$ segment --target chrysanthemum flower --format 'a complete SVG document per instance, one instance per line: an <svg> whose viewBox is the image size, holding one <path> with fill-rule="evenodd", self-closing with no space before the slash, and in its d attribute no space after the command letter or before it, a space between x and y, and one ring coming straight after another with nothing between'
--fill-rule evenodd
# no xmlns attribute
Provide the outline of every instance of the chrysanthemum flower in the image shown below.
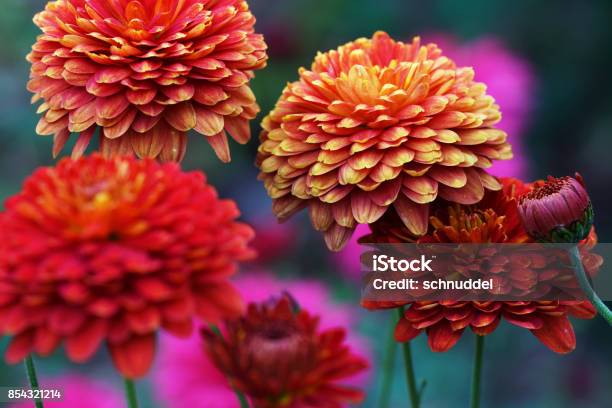
<svg viewBox="0 0 612 408"><path fill-rule="evenodd" d="M223 373L214 365L209 354L205 352L201 336L195 335L187 340L162 335L158 360L153 373L154 389L155 396L166 408L177 408L207 406L229 408L240 408L240 404L230 383ZM328 288L320 282L311 280L280 280L270 273L262 271L250 271L234 281L236 287L240 292L245 302L263 302L284 292L289 293L303 309L314 315L319 316L319 331L342 327L347 331L346 345L357 355L368 360L370 356L370 347L366 339L355 329L360 317L352 305L335 302ZM363 370L356 374L344 378L339 382L346 387L361 388L367 384L368 372Z"/></svg>
<svg viewBox="0 0 612 408"><path fill-rule="evenodd" d="M341 249L352 234L357 224L368 224L376 221L390 208L394 208L411 232L419 236L426 232L430 203L438 197L463 204L472 204L481 200L486 189L497 190L501 185L484 171L493 161L511 158L511 147L506 142L506 133L494 127L501 117L498 107L486 92L486 85L473 81L474 73L471 68L459 68L433 44L422 46L418 37L408 44L394 41L385 33L377 32L372 39L362 38L316 57L310 70L301 69L299 81L288 84L274 110L264 119L257 160L266 189L274 201L273 210L281 221L307 206L315 229L323 231L328 247L333 250Z"/></svg>
<svg viewBox="0 0 612 408"><path fill-rule="evenodd" d="M487 170L490 174L500 177L514 177L523 179L527 177L529 166L529 161L526 152L526 130L532 116L535 112L533 108L537 82L533 67L523 56L508 48L501 39L494 36L487 36L465 43L460 43L458 38L442 33L433 35L434 41L459 65L472 66L476 73L476 79L487 84L487 92L494 97L498 105L503 106L503 118L497 126L508 133L508 142L512 145L513 159L505 161L496 161L491 168Z"/></svg>
<svg viewBox="0 0 612 408"><path fill-rule="evenodd" d="M345 342L346 332L344 328L319 329L319 318L302 309L297 310L292 298L285 296L260 303L251 303L245 316L235 320L227 321L219 334L207 330L203 331L207 346L208 354L220 371L226 375L232 385L249 397L256 408L343 406L347 404L362 402L363 392L342 384L346 379L359 373L367 367L367 362L352 352Z"/></svg>
<svg viewBox="0 0 612 408"><path fill-rule="evenodd" d="M33 101L43 100L38 110L42 116L37 127L37 134L54 136L53 154L57 155L73 133L80 134L72 153L76 158L83 153L95 132L99 128L102 151L107 155L125 154L134 151L139 157L158 158L165 161L180 161L186 149L186 133L192 129L204 135L222 161L230 161L227 133L240 144L246 143L250 139L249 120L255 117L259 109L249 85L254 70L264 67L267 59L266 46L261 35L253 33L255 20L245 0L119 0L113 1L91 0L56 0L48 3L45 10L35 16L34 21L42 30L28 57L32 65L28 89L34 93Z"/></svg>
<svg viewBox="0 0 612 408"><path fill-rule="evenodd" d="M502 320L529 330L550 349L558 353L568 353L576 347L576 340L569 316L591 320L595 315L595 309L588 301L516 301L512 302L490 301L477 302L455 301L425 301L410 303L403 318L398 323L395 333L397 341L410 341L425 330L431 350L439 352L446 351L453 347L467 327L479 335L491 334ZM531 191L534 186L512 179L502 179L503 190L495 192L488 192L480 203L470 206L461 206L440 202L431 220L428 235L416 238L404 227L398 224L397 215L391 214L372 226L372 234L363 238L364 242L393 243L409 242L448 243L525 243L534 242L523 228L516 204L519 197ZM595 255L583 258L587 270L595 270L601 263L601 259ZM364 306L371 309L395 307L402 304L397 302L388 303L364 302ZM593 230L584 243L585 251L597 241Z"/></svg>
<svg viewBox="0 0 612 408"><path fill-rule="evenodd" d="M105 341L118 371L127 377L136 378L147 373L154 356L156 334L161 328L177 336L190 336L194 318L212 322L242 314L242 303L239 295L227 279L235 272L237 261L249 259L253 255L247 244L253 234L251 228L235 221L239 213L234 201L218 199L215 189L207 184L201 172L183 173L175 163L162 165L152 160L141 161L128 157L109 159L96 155L78 160L64 159L55 168L42 168L27 180L22 192L6 201L6 211L0 214L0 228L3 232L0 248L0 334L13 336L5 356L8 363L16 363L32 352L47 356L63 343L68 357L75 362L87 361Z"/></svg>

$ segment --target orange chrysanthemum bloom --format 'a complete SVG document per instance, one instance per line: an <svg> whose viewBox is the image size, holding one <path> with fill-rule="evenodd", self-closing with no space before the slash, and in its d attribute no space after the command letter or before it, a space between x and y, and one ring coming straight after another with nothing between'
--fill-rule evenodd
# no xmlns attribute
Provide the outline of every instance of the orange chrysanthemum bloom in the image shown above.
<svg viewBox="0 0 612 408"><path fill-rule="evenodd" d="M33 101L44 100L37 112L42 114L36 130L40 135L54 135L53 155L58 155L72 132L80 135L73 150L73 157L78 157L84 152L96 130L100 129L101 150L107 155L127 154L133 151L141 158L159 158L165 161L180 161L185 153L187 132L193 129L204 135L222 161L230 161L227 133L242 145L250 139L249 120L255 117L259 109L249 85L254 71L266 65L266 46L261 35L253 33L255 20L245 0L56 0L48 3L45 10L35 16L34 22L44 32L37 39L28 58L32 65L28 89L34 93Z"/></svg>
<svg viewBox="0 0 612 408"><path fill-rule="evenodd" d="M286 294L283 298L257 304L251 303L244 317L226 322L221 333L216 333L210 330L203 331L208 353L216 365L228 378L233 386L248 396L255 408L272 408L341 407L347 404L361 402L364 396L363 392L342 383L369 367L367 361L353 353L345 343L345 329L337 328L322 330L318 328L318 318L303 310L298 310Z"/></svg>
<svg viewBox="0 0 612 408"><path fill-rule="evenodd" d="M550 349L558 353L568 353L576 347L576 339L568 315L589 320L595 316L595 309L588 301L473 301L421 301L410 303L402 319L397 324L395 334L396 340L403 342L411 340L424 331L427 333L429 345L433 351L444 352L454 346L468 326L477 335L491 334L502 320L529 330ZM503 190L495 192L488 192L480 203L470 206L439 202L430 223L428 234L417 238L400 224L396 214L391 213L372 226L372 233L361 239L365 242L388 243L416 242L439 243L524 243L535 242L527 234L522 224L518 211L518 199L540 183L526 184L514 179L502 179ZM587 270L595 271L602 262L598 255L585 253L583 261ZM363 305L370 309L387 308L401 306L400 302L367 302ZM585 252L596 243L596 236L593 229L590 235L582 244ZM518 276L527 269L521 264ZM510 262L505 268L513 267ZM513 271L507 271L510 277Z"/></svg>
<svg viewBox="0 0 612 408"><path fill-rule="evenodd" d="M218 199L215 189L207 184L201 172L183 173L175 163L162 165L152 160L141 161L128 157L109 159L96 155L78 160L64 159L55 168L41 168L25 182L23 191L6 201L6 211L0 214L0 228L3 232L0 248L0 335L13 336L5 356L8 363L16 363L33 351L46 357L63 343L68 357L77 363L88 360L103 342L107 344L117 369L125 376L132 378L143 376L149 369L154 355L156 331L163 329L177 336L189 336L195 318L212 322L242 314L240 294L227 281L236 269L237 261L249 259L254 253L246 246L253 235L251 227L235 221L239 213L234 201Z"/></svg>
<svg viewBox="0 0 612 408"><path fill-rule="evenodd" d="M310 70L301 68L299 81L288 84L274 110L264 119L257 160L266 189L274 201L273 209L279 219L283 220L307 205L315 229L324 232L327 246L334 251L342 248L352 234L357 224L372 224L390 208L394 208L410 231L418 236L426 232L430 203L438 197L463 204L472 204L481 200L486 189L497 190L501 185L484 171L493 161L511 159L511 149L504 132L493 127L502 118L498 108L482 83L475 82L472 68L458 68L435 44L421 45L418 37L408 44L394 41L385 33L377 32L372 39L362 38L316 57Z"/></svg>

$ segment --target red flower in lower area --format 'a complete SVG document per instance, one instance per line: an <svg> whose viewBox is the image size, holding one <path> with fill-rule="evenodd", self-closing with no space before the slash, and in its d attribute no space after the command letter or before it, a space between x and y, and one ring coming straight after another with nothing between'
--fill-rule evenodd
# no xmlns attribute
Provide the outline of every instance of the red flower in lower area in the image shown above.
<svg viewBox="0 0 612 408"><path fill-rule="evenodd" d="M487 335L494 331L502 319L517 326L528 329L543 343L552 350L559 353L568 353L576 347L575 335L568 316L589 319L595 317L595 310L589 302L582 301L467 302L463 301L411 302L402 318L398 323L395 333L396 341L409 341L425 330L431 350L440 352L447 351L456 344L465 329L469 326L477 335ZM533 184L526 184L514 179L502 179L503 189L496 192L487 192L480 203L469 206L462 206L449 203L439 203L430 222L428 234L419 238L414 237L397 219L398 215L390 214L371 226L373 232L362 241L380 243L423 242L436 243L520 243L533 242L522 226L517 207L517 199L533 189ZM364 307L372 309L398 307L401 303L364 302ZM598 266L598 260L586 256L587 270ZM591 231L585 242L585 248L596 242L595 232Z"/></svg>
<svg viewBox="0 0 612 408"><path fill-rule="evenodd" d="M433 351L444 352L453 347L461 336L465 328L470 327L477 335L487 335L495 330L502 319L517 326L528 329L546 346L557 353L569 353L576 347L576 339L568 315L589 320L595 316L595 311L589 302L562 302L558 301L524 302L441 302L415 302L407 309L403 319L398 322L395 333L396 340L404 342L412 339L423 331L427 333L429 346Z"/></svg>
<svg viewBox="0 0 612 408"><path fill-rule="evenodd" d="M117 369L128 378L140 377L148 371L154 356L156 331L163 329L177 336L190 335L194 318L212 321L240 315L243 309L239 295L228 282L228 277L234 273L237 261L249 259L253 253L246 245L253 235L251 228L235 221L240 213L232 200L220 200L201 172L183 173L175 163L162 165L152 160L139 161L133 158L105 159L97 155L77 160L63 159L56 167L40 169L26 181L23 191L6 201L6 211L0 214L0 229L4 232L0 247L0 334L13 336L5 355L8 363L16 363L33 351L45 357L64 342L67 356L77 363L90 358L103 342L107 343Z"/></svg>
<svg viewBox="0 0 612 408"><path fill-rule="evenodd" d="M358 403L364 398L361 391L342 385L342 381L367 368L367 362L351 352L345 343L345 330L341 328L318 330L318 318L303 310L298 310L287 295L280 299L258 304L250 304L244 317L226 322L222 336L206 329L203 333L209 354L217 366L228 378L234 387L245 393L257 408L285 407L290 408L323 407L339 407L349 403Z"/></svg>

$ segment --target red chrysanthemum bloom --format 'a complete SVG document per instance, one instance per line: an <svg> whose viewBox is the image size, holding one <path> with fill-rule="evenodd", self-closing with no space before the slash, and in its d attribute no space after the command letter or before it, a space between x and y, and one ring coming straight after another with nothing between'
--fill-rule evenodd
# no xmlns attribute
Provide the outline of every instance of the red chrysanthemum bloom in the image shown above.
<svg viewBox="0 0 612 408"><path fill-rule="evenodd" d="M595 316L595 309L588 301L515 301L511 302L491 301L421 301L410 303L402 319L397 324L395 335L397 341L409 341L425 330L432 351L443 352L453 347L468 326L478 335L488 335L496 329L501 320L505 320L517 326L528 329L543 343L552 350L559 353L568 353L576 347L576 339L568 315L589 320ZM431 220L428 234L417 238L400 223L397 215L391 213L371 226L373 233L363 238L363 242L388 243L417 242L440 243L524 243L534 242L527 234L522 225L517 206L519 197L530 191L536 183L526 184L514 179L502 179L503 190L495 192L488 192L480 203L470 206L460 206L456 204L439 202ZM584 256L586 270L595 270L602 263L598 255ZM371 309L397 307L401 302L367 302L362 305ZM593 230L583 243L585 251L596 243L596 236Z"/></svg>
<svg viewBox="0 0 612 408"><path fill-rule="evenodd" d="M133 378L144 375L150 367L154 354L156 331L163 329L177 336L189 336L194 318L212 322L242 314L242 300L227 278L235 272L237 261L249 259L254 254L246 245L253 235L251 227L235 221L240 213L232 200L219 200L215 189L207 184L201 172L183 173L175 163L162 165L152 160L141 161L130 157L106 159L97 155L77 160L64 159L55 168L41 168L25 182L23 191L6 201L6 211L0 214L0 228L3 232L0 248L0 334L13 336L5 355L8 363L16 363L33 351L46 357L63 342L68 357L77 363L90 358L104 341L107 345L117 368L123 375Z"/></svg>
<svg viewBox="0 0 612 408"><path fill-rule="evenodd" d="M27 59L33 64L28 89L34 93L33 101L44 100L38 111L42 115L36 130L41 135L54 135L53 154L57 155L67 141L71 132L81 134L73 150L73 157L79 157L85 150L96 130L100 129L101 150L107 155L127 154L133 151L141 158L159 158L165 161L180 161L185 153L187 132L193 129L204 135L220 159L226 162L230 160L227 132L239 143L246 143L250 139L249 120L254 118L259 110L249 84L253 71L264 67L267 59L266 46L261 35L253 33L255 20L244 0L56 0L48 3L45 10L35 16L34 23L43 30Z"/></svg>
<svg viewBox="0 0 612 408"><path fill-rule="evenodd" d="M299 81L288 84L274 110L264 119L257 160L266 189L274 201L273 209L279 219L283 220L307 205L314 228L323 232L329 249L338 250L348 241L358 223L367 224L375 222L390 208L394 208L410 231L418 236L426 233L430 203L438 197L463 204L474 204L482 198L486 189L495 190L500 188L498 181L484 171L493 161L512 158L505 132L494 127L501 117L498 107L482 83L475 82L473 68L458 68L435 44L421 45L418 37L408 44L394 41L385 33L377 32L372 39L362 38L316 57L311 69L301 69Z"/></svg>
<svg viewBox="0 0 612 408"><path fill-rule="evenodd" d="M286 295L279 299L258 304L250 303L246 315L238 319L227 321L219 334L207 329L203 331L208 353L217 366L228 378L233 386L245 394L257 408L272 408L341 407L351 403L360 403L363 399L363 392L342 384L346 379L363 371L368 365L366 361L353 353L345 343L345 330L341 328L322 330L318 329L318 317L312 315L305 310L297 310L291 299Z"/></svg>

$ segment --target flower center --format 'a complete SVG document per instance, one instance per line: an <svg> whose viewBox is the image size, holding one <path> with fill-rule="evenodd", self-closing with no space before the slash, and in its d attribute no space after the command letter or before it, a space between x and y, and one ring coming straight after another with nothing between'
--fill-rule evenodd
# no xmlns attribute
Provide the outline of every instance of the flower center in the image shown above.
<svg viewBox="0 0 612 408"><path fill-rule="evenodd" d="M247 353L251 358L254 366L262 368L265 370L276 369L281 366L288 365L297 370L309 367L312 360L312 351L311 342L308 337L299 331L299 329L289 322L271 322L250 335L246 343Z"/></svg>
<svg viewBox="0 0 612 408"><path fill-rule="evenodd" d="M526 200L539 200L551 195L558 193L563 189L571 185L570 178L566 176L559 178L549 177L547 181L542 185L536 188L522 197L521 202L523 202Z"/></svg>

